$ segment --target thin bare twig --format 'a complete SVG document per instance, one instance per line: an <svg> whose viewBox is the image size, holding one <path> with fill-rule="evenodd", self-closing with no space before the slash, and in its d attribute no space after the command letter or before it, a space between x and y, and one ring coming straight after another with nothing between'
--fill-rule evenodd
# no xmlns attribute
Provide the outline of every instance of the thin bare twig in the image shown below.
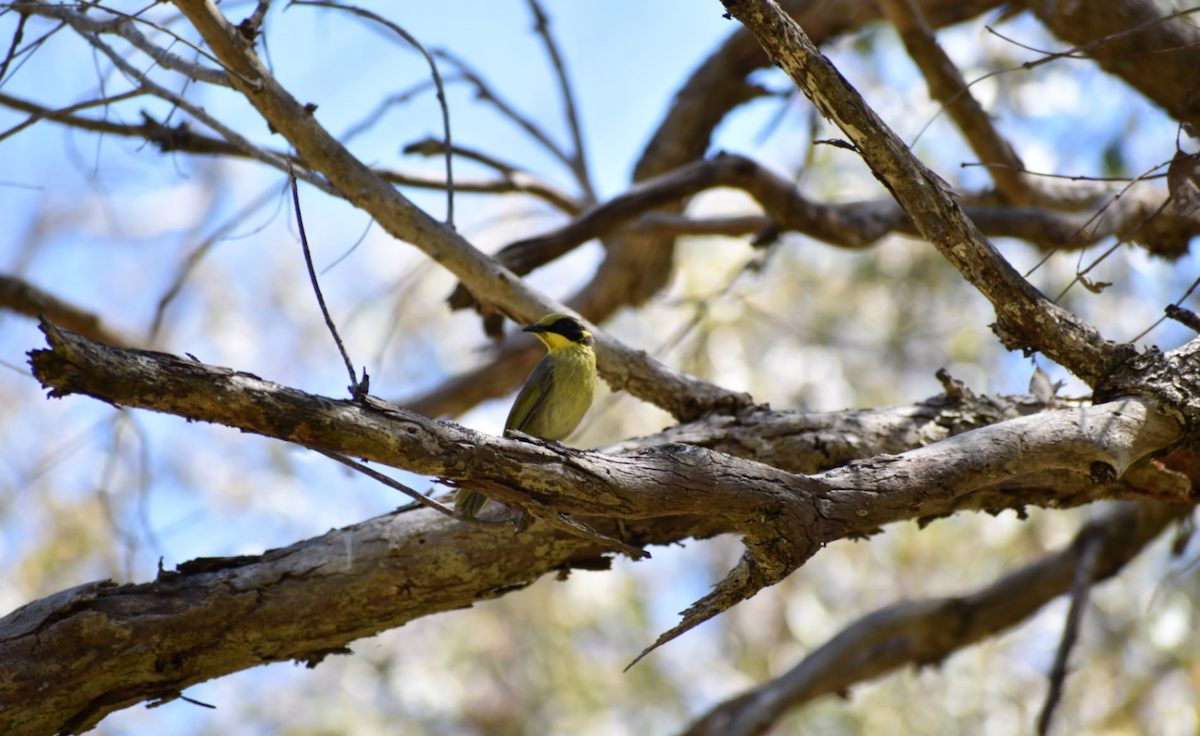
<svg viewBox="0 0 1200 736"><path fill-rule="evenodd" d="M213 247L223 240L234 227L266 204L273 197L283 193L278 186L273 185L248 202L245 206L231 217L206 238L185 257L171 284L159 299L147 340L151 345L156 341L162 326L167 308L180 292L194 269Z"/></svg>
<svg viewBox="0 0 1200 736"><path fill-rule="evenodd" d="M24 28L28 18L28 15L20 14L18 21L9 50L6 54L2 63L0 63L0 84L3 84L11 61L16 53L18 47L23 39Z"/></svg>
<svg viewBox="0 0 1200 736"><path fill-rule="evenodd" d="M1178 309L1184 300L1196 290L1200 285L1200 278L1197 278L1179 299L1165 309L1165 314L1147 328L1141 333L1130 340L1131 343L1135 343L1146 336L1150 332L1163 322L1168 317L1175 318L1172 314L1172 308Z"/></svg>
<svg viewBox="0 0 1200 736"><path fill-rule="evenodd" d="M452 519L456 518L453 509L428 496L406 486L393 479L366 466L340 453L313 448L313 451L330 458L412 498L417 504L427 507Z"/></svg>
<svg viewBox="0 0 1200 736"><path fill-rule="evenodd" d="M936 115L926 124L909 145L913 146L930 126L954 101L958 95L965 94L972 86L992 77L1021 70L1028 71L1060 58L1088 59L1097 57L1076 56L1077 53L1162 24L1191 13L1200 12L1200 8L1193 8L1176 12L1132 28L1121 31L1060 52L1049 53L1043 58L987 73L971 81L956 94L949 102L945 103ZM986 26L988 31L1009 42L1020 45L998 33Z"/></svg>
<svg viewBox="0 0 1200 736"><path fill-rule="evenodd" d="M343 144L348 144L351 140L375 125L383 115L390 107L404 103L430 88L436 89L433 79L428 79L420 82L387 98L377 105L375 109L357 123L345 131L340 138ZM457 80L462 79L462 75L452 74L442 78L444 84Z"/></svg>
<svg viewBox="0 0 1200 736"><path fill-rule="evenodd" d="M447 147L444 142L430 137L422 139L406 145L402 149L402 153L408 155L416 154L426 156L444 155L448 152L457 157L477 162L500 173L508 175L521 170L518 166L501 160L484 152L458 145Z"/></svg>
<svg viewBox="0 0 1200 736"><path fill-rule="evenodd" d="M78 33L111 34L119 36L152 58L162 67L179 72L195 80L226 87L230 86L227 74L235 73L206 51L169 30L145 20L90 2L84 4L111 13L116 17L96 18L74 10L75 5L63 5L47 3L42 0L21 0L13 6L22 14L31 14L67 21ZM153 43L134 26L135 21L147 24L196 50L202 55L225 67L223 71L190 62ZM250 85L250 80L242 79Z"/></svg>
<svg viewBox="0 0 1200 736"><path fill-rule="evenodd" d="M467 81L476 87L478 97L491 104L505 117L511 120L545 148L552 155L570 169L571 165L571 157L544 131L533 121L519 112L496 93L470 65L449 51L442 49L433 52L436 57L443 59L456 68Z"/></svg>
<svg viewBox="0 0 1200 736"><path fill-rule="evenodd" d="M1118 238L1112 246L1099 256L1086 268L1077 272L1072 280L1053 301L1057 302L1062 299L1075 283L1082 283L1087 274L1114 252L1139 230L1163 212L1173 199L1170 194L1155 211ZM1082 259L1082 251L1080 256Z"/></svg>
<svg viewBox="0 0 1200 736"><path fill-rule="evenodd" d="M1064 625L1064 630L1049 677L1049 688L1043 708L1038 718L1037 731L1039 736L1046 736L1055 710L1059 701L1067 672L1067 664L1070 652L1078 638L1078 628L1088 602L1090 590L1096 578L1097 568L1105 540L1102 534L1093 533L1080 539L1079 557L1073 580L1071 604Z"/></svg>
<svg viewBox="0 0 1200 736"><path fill-rule="evenodd" d="M353 398L357 401L363 399L369 391L369 377L364 367L363 381L359 383L355 370L328 310L322 293L319 287L317 275L314 267L303 224L297 184L295 176L291 174L289 177L301 243L310 279L326 324L337 345L340 354L343 359L349 374L351 383L348 388Z"/></svg>
<svg viewBox="0 0 1200 736"><path fill-rule="evenodd" d="M1006 41L1026 50L1043 55L1043 59L1023 64L1020 68L1032 68L1048 62L1058 58L1067 58L1089 60L1104 58L1096 55L1084 55L1079 52L1122 38L1200 11L1200 7L1180 10L1135 27L1118 32L1076 47L1059 52L1051 52L1035 48L1012 39L998 32L989 26L985 26L987 31ZM1181 49L1167 49L1167 53Z"/></svg>
<svg viewBox="0 0 1200 736"><path fill-rule="evenodd" d="M397 24L371 11L356 7L323 0L291 0L288 6L295 5L314 6L346 11L363 18L367 18L388 28L405 40L423 55L430 67L433 80L437 90L436 94L442 109L445 145L447 151L445 157L446 169L447 213L446 225L454 228L454 182L452 168L452 157L450 153L452 146L450 118L444 87L434 58L417 39Z"/></svg>
<svg viewBox="0 0 1200 736"><path fill-rule="evenodd" d="M1042 178L1060 179L1072 181L1119 182L1134 182L1165 178L1167 173L1146 175L1138 177L1106 177L1078 175L1055 174L1030 171L1023 166L1017 166L1005 164L980 162L964 162L960 164L961 168L977 167L1013 169L1032 176ZM1154 168L1160 168L1164 164L1160 164Z"/></svg>
<svg viewBox="0 0 1200 736"><path fill-rule="evenodd" d="M1170 164L1170 161L1157 164L1136 177L1128 181L1125 187L1114 193L1103 206L1096 210L1062 245L1053 248L1031 268L1023 276L1027 278L1041 267L1059 250L1072 242L1085 231L1088 226L1098 219L1102 219L1106 212L1139 182L1149 178L1158 178L1153 172ZM1086 248L1095 238L1100 226L1098 223L1081 247ZM1130 235L1138 231L1145 222L1144 220L1138 227L1130 231Z"/></svg>
<svg viewBox="0 0 1200 736"><path fill-rule="evenodd" d="M1200 333L1200 316L1191 310L1185 309L1175 305L1168 305L1165 309L1165 316L1181 323L1196 332Z"/></svg>
<svg viewBox="0 0 1200 736"><path fill-rule="evenodd" d="M285 172L293 172L296 176L329 194L343 196L328 181L306 169L294 172L288 159L254 145L246 138L182 96L154 82L144 75L99 38L91 29L93 20L82 14L72 11L63 10L61 6L53 6L59 9L54 17L65 21L95 49L104 55L135 84L149 93L174 104L216 132L250 157ZM260 84L248 82L253 87L257 88ZM44 7L39 3L31 7Z"/></svg>
<svg viewBox="0 0 1200 736"><path fill-rule="evenodd" d="M584 203L515 165L480 151L456 145L449 151L455 156L474 161L495 170L503 176L502 182L506 182L549 203L565 213L574 216L583 211ZM443 155L447 149L443 142L430 137L407 145L401 151L406 154L416 154L426 156ZM460 185L460 192L465 189Z"/></svg>
<svg viewBox="0 0 1200 736"><path fill-rule="evenodd" d="M12 58L20 58L20 61L5 78L0 78L0 88L7 84L16 74L33 56L33 52L38 49L53 36L68 25L64 22L60 21L59 23L36 39L15 53ZM26 17L23 13L21 17Z"/></svg>
<svg viewBox="0 0 1200 736"><path fill-rule="evenodd" d="M1028 203L1031 194L1028 180L1019 173L1023 165L1011 144L999 133L992 119L970 92L960 71L938 43L922 12L914 0L879 0L880 9L896 29L910 56L926 80L931 97L942 103L977 155L984 161L1002 164L1007 168L988 169L997 187L1007 200L1020 204Z"/></svg>
<svg viewBox="0 0 1200 736"><path fill-rule="evenodd" d="M535 20L535 30L542 39L559 83L564 110L572 140L573 153L570 157L569 166L588 204L598 201L589 173L578 114L572 86L566 71L565 64L554 37L550 30L549 20L538 0L527 0Z"/></svg>
<svg viewBox="0 0 1200 736"><path fill-rule="evenodd" d="M81 110L99 106L106 106L110 104L145 95L148 91L138 88L116 95L90 100L66 107L41 113L36 113L17 125L0 134L0 142L44 119L54 119L64 117Z"/></svg>

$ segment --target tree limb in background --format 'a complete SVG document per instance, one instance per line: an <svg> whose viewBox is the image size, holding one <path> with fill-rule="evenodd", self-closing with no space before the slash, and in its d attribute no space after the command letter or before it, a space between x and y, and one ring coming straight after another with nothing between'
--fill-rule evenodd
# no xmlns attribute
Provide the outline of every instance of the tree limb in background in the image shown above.
<svg viewBox="0 0 1200 736"><path fill-rule="evenodd" d="M1192 513L1190 507L1159 504L1125 504L1083 527L1070 547L1011 573L986 587L968 595L898 603L865 616L849 626L785 674L725 702L703 715L685 732L685 736L751 736L765 733L786 713L824 694L843 693L854 685L883 676L909 664L918 667L939 664L954 653L1025 621L1057 596L1070 591L1089 538L1098 540L1096 581L1112 577L1172 523Z"/></svg>
<svg viewBox="0 0 1200 736"><path fill-rule="evenodd" d="M938 43L915 0L880 0L879 5L888 21L894 26L910 56L926 80L930 97L942 104L981 161L1005 166L987 169L1001 194L1011 203L1023 205L1032 204L1029 181L1019 172L1023 165L1014 148L998 131L991 118L975 98L957 67Z"/></svg>
<svg viewBox="0 0 1200 736"><path fill-rule="evenodd" d="M722 223L719 231L728 234L749 234L772 226L780 232L797 232L838 248L856 249L869 248L891 233L920 234L911 217L892 199L833 204L816 203L802 194L795 184L753 160L737 154L719 154L712 158L698 161L639 184L608 201L595 206L554 231L507 245L496 254L496 259L520 276L561 257L591 239L629 227L640 227L639 216L653 223L679 222L679 217L661 213L663 206L680 205L695 194L718 188L735 188L748 194L763 208L767 219L740 219L740 232ZM1076 187L1096 203L1105 202L1107 216L1084 239L1077 236L1095 217L1089 213L1060 212L1053 209L977 204L962 207L983 232L992 237L1020 238L1044 250L1075 250L1089 246L1097 239L1124 232L1161 208L1169 193L1161 188L1136 190L1108 204L1109 187ZM1183 217L1172 207L1160 226L1141 232L1139 240L1153 254L1175 258L1186 253L1192 236L1200 233L1200 212ZM462 309L473 305L469 291L460 285L450 297L451 308Z"/></svg>
<svg viewBox="0 0 1200 736"><path fill-rule="evenodd" d="M1088 48L1088 57L1109 73L1119 77L1178 120L1200 128L1200 97L1195 94L1197 84L1195 62L1196 47L1200 42L1200 32L1191 20L1166 11L1152 0L1122 0L1110 4L1103 13L1090 12L1081 4L1055 2L1048 0L1030 0L1024 4L1055 36L1077 46L1104 41ZM1132 34L1129 29L1143 27Z"/></svg>
<svg viewBox="0 0 1200 736"><path fill-rule="evenodd" d="M1090 535L1081 535L1076 538L1075 550L1077 559L1073 576L1070 606L1065 621L1063 634L1049 676L1049 686L1045 701L1037 723L1037 736L1046 736L1056 708L1061 698L1063 686L1066 678L1069 656L1078 638L1078 629L1088 602L1091 588L1098 579L1100 557L1104 546L1104 537L1098 533Z"/></svg>
<svg viewBox="0 0 1200 736"><path fill-rule="evenodd" d="M120 347L131 346L133 342L104 326L100 316L69 303L23 280L0 274L0 310L5 309L33 318L41 316L58 325L97 341Z"/></svg>

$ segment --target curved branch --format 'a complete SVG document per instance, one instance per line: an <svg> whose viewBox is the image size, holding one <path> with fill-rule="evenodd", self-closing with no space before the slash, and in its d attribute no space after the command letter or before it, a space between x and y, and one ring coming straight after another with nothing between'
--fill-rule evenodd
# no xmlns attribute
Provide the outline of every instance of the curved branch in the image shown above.
<svg viewBox="0 0 1200 736"><path fill-rule="evenodd" d="M653 211L668 205L681 206L688 198L700 192L725 186L746 192L763 208L767 219L741 218L734 229L722 221L719 230L726 234L753 233L771 227L784 232L797 232L840 248L860 249L872 246L892 232L919 236L919 229L895 200L877 200L839 204L816 203L804 196L795 184L745 156L723 153L709 159L697 161L637 185L610 200L593 207L565 225L547 234L509 244L494 256L519 276L562 256L591 239L619 231L623 227L641 228L640 216L652 223L646 229L671 221L671 215ZM1097 218L1091 213L1060 212L1049 208L966 205L961 208L987 236L1023 239L1044 250L1076 250L1090 246L1095 240L1128 231L1158 209L1169 196L1165 189L1138 190L1106 204L1105 215L1084 238L1078 235ZM1149 228L1137 232L1135 239L1156 255L1176 257L1186 254L1191 237L1200 233L1200 212L1182 216L1173 206ZM449 299L452 307L458 310L473 305L469 292L460 285ZM1077 193L1090 188L1089 199L1103 200L1109 189L1077 187Z"/></svg>

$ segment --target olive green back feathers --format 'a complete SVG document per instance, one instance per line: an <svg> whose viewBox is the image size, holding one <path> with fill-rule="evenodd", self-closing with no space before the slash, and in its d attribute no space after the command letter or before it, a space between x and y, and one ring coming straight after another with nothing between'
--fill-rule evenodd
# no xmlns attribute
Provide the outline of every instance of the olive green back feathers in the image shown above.
<svg viewBox="0 0 1200 736"><path fill-rule="evenodd" d="M574 431L591 405L597 381L595 364L594 339L581 322L567 315L552 314L522 329L535 335L546 345L548 352L532 371L514 402L507 419L505 429L514 429L545 440L562 440ZM459 493L456 499L456 513L467 518L474 517L486 502L486 496L477 492Z"/></svg>

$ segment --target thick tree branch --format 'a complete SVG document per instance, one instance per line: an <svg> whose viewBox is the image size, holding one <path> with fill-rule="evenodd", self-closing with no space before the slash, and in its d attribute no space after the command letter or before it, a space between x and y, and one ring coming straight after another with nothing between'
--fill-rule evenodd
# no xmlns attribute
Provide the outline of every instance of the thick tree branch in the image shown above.
<svg viewBox="0 0 1200 736"><path fill-rule="evenodd" d="M1016 272L988 241L951 198L944 181L915 158L911 152L807 38L801 28L770 0L722 0L728 11L753 31L769 54L816 106L845 133L877 178L885 185L913 220L922 236L931 242L995 308L997 316L996 331L1006 348L1041 351L1090 385L1095 385L1135 353L1132 346L1121 346L1104 339L1095 328L1046 298Z"/></svg>
<svg viewBox="0 0 1200 736"><path fill-rule="evenodd" d="M1168 259L1176 259L1188 253L1191 239L1200 234L1200 217L1195 213L1184 216L1171 204L1157 216L1145 221L1160 208L1170 192L1160 188L1141 187L1129 191L1107 206L1101 218L1090 212L1067 212L1035 207L1017 207L963 203L963 210L989 238L1018 238L1043 251L1076 251L1091 247L1101 239L1132 234L1128 241L1141 245L1149 254ZM792 209L790 219L780 224L766 214L708 218L648 212L632 222L628 228L662 234L749 236L775 225L785 232L808 233L808 222ZM889 233L918 236L911 218L891 199L838 204L814 203L815 208L838 210L836 214L827 215L860 232L866 248L880 241L866 242L865 237L886 228ZM847 248L856 238L848 235L842 242L826 244Z"/></svg>
<svg viewBox="0 0 1200 736"><path fill-rule="evenodd" d="M785 674L723 703L706 713L685 732L687 736L753 736L767 732L785 713L825 694L846 692L853 685L884 676L908 664L918 667L938 664L956 652L1025 621L1051 600L1070 590L1085 542L1091 538L1099 541L1096 581L1114 576L1147 545L1175 521L1191 513L1191 507L1156 504L1123 505L1081 529L1072 546L1018 570L974 593L941 599L919 600L898 603L870 614L852 624Z"/></svg>
<svg viewBox="0 0 1200 736"><path fill-rule="evenodd" d="M107 580L80 586L29 604L0 620L0 731L9 736L46 736L87 731L110 713L145 701L169 702L191 685L262 664L291 660L313 667L330 654L347 654L349 643L423 616L466 607L520 589L549 572L608 569L607 548L538 524L516 537L508 527L485 531L422 510L384 516L257 556L194 560L148 583L117 586ZM638 545L663 544L690 537L708 537L726 530L705 518L683 518L601 525L602 531Z"/></svg>
<svg viewBox="0 0 1200 736"><path fill-rule="evenodd" d="M898 494L918 504L891 519L884 510L871 510L856 526L917 517L920 503L934 509L940 501L1048 469L1070 470L1115 480L1142 456L1166 448L1181 437L1180 424L1147 401L1125 401L1017 416L1022 412L1011 406L995 413L1012 419L951 436L898 456L841 465L809 477L819 482L754 461L747 461L678 440L700 440L696 432L663 435L666 444L622 448L617 455L572 450L563 446L494 437L373 400L363 404L312 396L253 376L161 353L121 349L99 343L42 322L51 349L30 353L35 374L55 397L80 393L114 404L174 414L192 420L212 422L317 449L333 451L398 468L460 482L513 483L568 512L632 518L711 512L704 495L730 493L754 506L754 477L778 484L768 495L778 504L783 488L802 496L824 493L824 488L869 490L872 498ZM983 408L992 400L984 399L969 408L953 407L967 425L994 420ZM789 432L763 412L759 432ZM879 426L872 416L886 411L858 413L853 419L860 427ZM969 455L988 442L996 445L967 463L954 463L960 452ZM1008 454L1019 437L1027 443L1027 457L1009 458ZM760 456L771 461L792 450L782 437L774 453ZM496 488L519 507L523 491ZM898 412L905 424L921 414L919 409ZM917 433L906 441L917 444L937 436ZM732 467L744 476L739 482L729 477ZM1200 375L1192 363L1190 381ZM828 461L835 464L846 458L839 454ZM1196 405L1195 395L1180 398Z"/></svg>
<svg viewBox="0 0 1200 736"><path fill-rule="evenodd" d="M31 354L35 372L57 397L80 392L99 399L211 422L476 486L513 507L533 503L590 517L589 526L636 546L732 531L743 533L748 551L743 563L663 641L783 577L824 544L899 520L939 513L958 498L1050 472L1070 472L1089 479L1098 492L1143 456L1167 447L1179 437L1179 426L1142 399L1042 413L959 434L899 455L883 455L804 477L694 445L668 444L604 454L488 436L371 400L357 403L312 396L244 374L166 355L105 346L43 323L52 348ZM375 520L259 557L190 565L149 585L76 589L23 608L0 623L0 658L10 670L5 686L17 699L26 688L43 689L45 666L72 674L29 701L37 707L3 713L10 733L39 733L87 728L109 712L147 699L174 697L190 684L269 661L300 659L314 662L361 636L513 589L553 569L596 565L605 548L539 523L516 538L509 531L483 532L423 511ZM992 420L986 401L960 410L966 424ZM1004 417L1028 410L1001 403L994 410ZM858 420L865 429L903 420L874 421L865 415Z"/></svg>
<svg viewBox="0 0 1200 736"><path fill-rule="evenodd" d="M83 393L111 403L171 413L194 420L215 422L324 451L332 451L448 480L458 486L478 489L511 507L613 518L642 519L681 515L715 516L743 535L746 553L741 562L711 594L686 611L682 622L655 642L656 647L783 578L831 540L865 534L891 522L945 513L958 499L1036 474L1063 471L1088 476L1097 490L1108 486L1144 456L1164 449L1181 439L1181 425L1158 410L1150 399L1126 399L1099 406L1047 412L978 429L897 456L883 455L806 477L692 445L668 444L611 455L488 436L375 401L358 403L315 397L243 374L165 355L106 347L43 323L51 349L31 353L34 373L56 396Z"/></svg>

